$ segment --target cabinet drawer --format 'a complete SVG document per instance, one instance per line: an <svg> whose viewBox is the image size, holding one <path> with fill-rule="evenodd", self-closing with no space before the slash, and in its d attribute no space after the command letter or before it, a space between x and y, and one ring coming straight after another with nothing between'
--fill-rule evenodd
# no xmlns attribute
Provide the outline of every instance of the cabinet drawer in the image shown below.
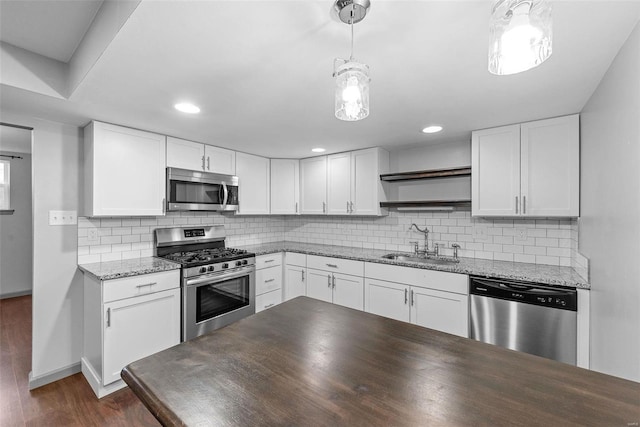
<svg viewBox="0 0 640 427"><path fill-rule="evenodd" d="M298 265L296 266L306 267L307 257L307 255L305 254L296 253L292 252L287 252L285 255L285 260L286 264L291 265Z"/></svg>
<svg viewBox="0 0 640 427"><path fill-rule="evenodd" d="M256 259L256 269L268 268L269 267L278 266L282 264L282 252L272 254L257 256Z"/></svg>
<svg viewBox="0 0 640 427"><path fill-rule="evenodd" d="M147 274L117 279L107 280L103 281L103 303L131 297L153 293L180 287L180 275L179 270L172 270L163 272Z"/></svg>
<svg viewBox="0 0 640 427"><path fill-rule="evenodd" d="M444 272L433 270L407 267L376 263L366 263L365 268L367 278L406 284L419 287L439 290L447 292L453 292L466 295L468 292L468 276L463 274Z"/></svg>
<svg viewBox="0 0 640 427"><path fill-rule="evenodd" d="M281 289L282 285L282 270L281 266L275 266L256 271L256 295L260 295L277 289Z"/></svg>
<svg viewBox="0 0 640 427"><path fill-rule="evenodd" d="M307 267L320 270L335 272L358 276L364 276L364 263L361 261L357 261L338 258L309 255L307 258Z"/></svg>
<svg viewBox="0 0 640 427"><path fill-rule="evenodd" d="M281 290L276 290L260 295L256 296L256 313L272 307L282 302L282 297Z"/></svg>

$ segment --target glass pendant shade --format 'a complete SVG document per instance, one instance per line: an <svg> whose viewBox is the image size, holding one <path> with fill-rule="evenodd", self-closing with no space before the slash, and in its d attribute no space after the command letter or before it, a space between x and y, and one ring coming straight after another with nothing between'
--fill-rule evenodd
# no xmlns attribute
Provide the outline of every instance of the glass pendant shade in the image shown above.
<svg viewBox="0 0 640 427"><path fill-rule="evenodd" d="M551 5L547 0L498 0L493 7L490 25L489 63L488 68L492 74L501 75L507 75L522 72L538 66L551 56L552 50L552 28Z"/></svg>
<svg viewBox="0 0 640 427"><path fill-rule="evenodd" d="M334 63L335 91L335 114L336 118L346 121L356 121L366 118L369 114L369 66L353 60L336 59Z"/></svg>

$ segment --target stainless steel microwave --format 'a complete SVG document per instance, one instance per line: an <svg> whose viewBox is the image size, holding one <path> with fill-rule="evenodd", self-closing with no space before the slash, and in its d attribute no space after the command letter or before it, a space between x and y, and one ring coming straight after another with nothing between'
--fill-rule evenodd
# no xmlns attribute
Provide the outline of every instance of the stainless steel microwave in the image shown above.
<svg viewBox="0 0 640 427"><path fill-rule="evenodd" d="M166 187L167 193L167 211L236 211L238 207L238 177L234 176L188 170L176 168L166 168L167 183Z"/></svg>

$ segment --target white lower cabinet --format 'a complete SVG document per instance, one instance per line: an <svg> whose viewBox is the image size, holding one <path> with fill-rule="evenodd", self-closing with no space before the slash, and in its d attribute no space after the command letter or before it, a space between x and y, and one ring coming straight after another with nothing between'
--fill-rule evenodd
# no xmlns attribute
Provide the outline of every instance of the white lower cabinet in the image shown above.
<svg viewBox="0 0 640 427"><path fill-rule="evenodd" d="M364 293L365 297L365 311L398 320L461 336L468 337L469 310L468 305L468 276L458 274L411 268L380 264L365 263L366 276Z"/></svg>
<svg viewBox="0 0 640 427"><path fill-rule="evenodd" d="M82 363L82 372L96 395L100 398L127 385L120 379L120 372L127 364L180 343L180 282L179 270L168 271L118 279L100 281L85 273L84 286L84 341Z"/></svg>
<svg viewBox="0 0 640 427"><path fill-rule="evenodd" d="M307 281L306 258L306 255L297 253L287 252L289 253L285 253L285 266L284 270L285 274L284 289L284 300L286 301L301 296L307 296L307 289L306 285Z"/></svg>
<svg viewBox="0 0 640 427"><path fill-rule="evenodd" d="M363 310L363 301L364 281L362 277L320 270L308 269L307 296L313 298L359 310Z"/></svg>
<svg viewBox="0 0 640 427"><path fill-rule="evenodd" d="M272 307L282 302L282 253L278 253L256 256L256 304L255 311L256 313Z"/></svg>

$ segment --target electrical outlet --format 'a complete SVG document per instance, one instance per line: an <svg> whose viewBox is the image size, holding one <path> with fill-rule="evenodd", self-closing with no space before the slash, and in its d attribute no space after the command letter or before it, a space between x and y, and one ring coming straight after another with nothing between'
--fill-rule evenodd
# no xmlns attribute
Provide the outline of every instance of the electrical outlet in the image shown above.
<svg viewBox="0 0 640 427"><path fill-rule="evenodd" d="M486 239L487 237L487 227L485 226L474 226L473 229L473 238L476 239Z"/></svg>
<svg viewBox="0 0 640 427"><path fill-rule="evenodd" d="M527 240L527 229L525 228L516 228L515 241L518 242L522 242Z"/></svg>
<svg viewBox="0 0 640 427"><path fill-rule="evenodd" d="M49 225L72 225L77 224L77 211L58 211L51 210L49 213Z"/></svg>
<svg viewBox="0 0 640 427"><path fill-rule="evenodd" d="M87 237L87 241L90 243L98 243L99 241L98 229L96 228L89 228L88 231Z"/></svg>

